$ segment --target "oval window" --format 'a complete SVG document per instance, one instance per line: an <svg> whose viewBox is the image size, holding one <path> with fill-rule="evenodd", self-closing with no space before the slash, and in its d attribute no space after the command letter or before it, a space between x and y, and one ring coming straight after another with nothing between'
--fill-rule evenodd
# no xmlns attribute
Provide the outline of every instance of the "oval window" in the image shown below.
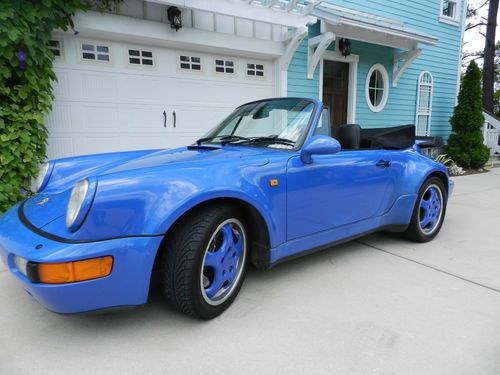
<svg viewBox="0 0 500 375"><path fill-rule="evenodd" d="M367 103L371 111L376 112L380 112L385 106L388 98L389 86L388 82L389 80L387 71L383 65L379 64L374 64L376 65L372 66L367 75L366 83L365 88L365 94Z"/></svg>

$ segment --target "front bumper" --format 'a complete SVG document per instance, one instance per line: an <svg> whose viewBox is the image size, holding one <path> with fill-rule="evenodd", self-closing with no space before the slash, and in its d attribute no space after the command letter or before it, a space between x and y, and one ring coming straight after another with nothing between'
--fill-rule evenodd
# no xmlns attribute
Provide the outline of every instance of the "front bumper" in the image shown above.
<svg viewBox="0 0 500 375"><path fill-rule="evenodd" d="M140 305L147 302L151 273L156 253L162 240L162 236L150 237L130 237L93 242L77 243L64 243L48 239L31 231L18 218L18 204L4 214L0 219L0 257L14 276L20 281L27 292L48 309L60 313L75 313L120 306ZM18 271L14 263L14 255L20 256L30 261L44 263L74 261L110 255L114 258L112 273L104 278L66 284L53 284L33 283Z"/></svg>

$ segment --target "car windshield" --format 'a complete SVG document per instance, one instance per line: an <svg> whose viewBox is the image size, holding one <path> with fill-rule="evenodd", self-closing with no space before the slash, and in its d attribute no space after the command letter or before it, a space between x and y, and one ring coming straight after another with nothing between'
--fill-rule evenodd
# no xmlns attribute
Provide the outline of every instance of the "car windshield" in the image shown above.
<svg viewBox="0 0 500 375"><path fill-rule="evenodd" d="M197 144L208 143L219 143L223 145L232 144L273 148L292 149L300 143L304 136L314 110L315 105L311 100L287 98L251 103L238 108L215 128L204 137L198 140Z"/></svg>

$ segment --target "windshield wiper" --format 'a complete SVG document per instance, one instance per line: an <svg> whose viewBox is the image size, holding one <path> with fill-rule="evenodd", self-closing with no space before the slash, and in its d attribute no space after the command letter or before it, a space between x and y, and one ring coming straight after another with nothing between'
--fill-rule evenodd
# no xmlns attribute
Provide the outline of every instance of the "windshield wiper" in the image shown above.
<svg viewBox="0 0 500 375"><path fill-rule="evenodd" d="M250 140L249 138L240 136L232 135L227 135L223 136L217 135L219 136L201 138L196 141L197 144L200 145L205 142L208 142L217 139L219 139L222 146L223 145L236 141L246 141Z"/></svg>
<svg viewBox="0 0 500 375"><path fill-rule="evenodd" d="M272 135L274 136L268 136L256 137L252 138L240 143L241 144L247 144L264 143L275 144L273 143L294 146L296 142L289 139L283 138L279 138L278 136Z"/></svg>

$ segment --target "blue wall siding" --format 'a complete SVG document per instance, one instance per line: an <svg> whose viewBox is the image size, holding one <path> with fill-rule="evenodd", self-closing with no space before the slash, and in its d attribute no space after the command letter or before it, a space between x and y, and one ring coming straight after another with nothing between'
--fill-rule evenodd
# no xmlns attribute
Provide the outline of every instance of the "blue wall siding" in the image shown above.
<svg viewBox="0 0 500 375"><path fill-rule="evenodd" d="M316 36L319 32L319 23L309 27L309 35L305 38L298 48L289 66L288 73L288 96L298 96L303 97L318 98L319 92L319 68L317 68L312 79L311 80L307 79L307 48L309 37Z"/></svg>
<svg viewBox="0 0 500 375"><path fill-rule="evenodd" d="M434 84L431 129L431 134L443 136L447 138L451 130L449 120L455 104L461 36L461 28L438 21L441 0L417 0L410 2L406 0L394 0L390 2L383 0L329 0L336 5L401 21L408 27L438 37L440 42L435 46L419 46L423 52L404 73L396 87L390 87L388 102L382 112L374 113L368 108L365 97L365 86L366 76L370 67L376 63L384 64L392 82L392 56L397 50L390 48L352 40L352 53L359 55L357 87L356 122L365 127L377 127L411 123L415 123L416 100L418 77L422 71L430 71L434 79ZM313 80L307 80L306 74L307 58L306 41L304 41L297 52L290 66L288 84L288 95L318 96L319 88L318 71ZM310 34L316 34L319 30L316 25L310 30ZM464 11L465 5L461 3L460 12Z"/></svg>

